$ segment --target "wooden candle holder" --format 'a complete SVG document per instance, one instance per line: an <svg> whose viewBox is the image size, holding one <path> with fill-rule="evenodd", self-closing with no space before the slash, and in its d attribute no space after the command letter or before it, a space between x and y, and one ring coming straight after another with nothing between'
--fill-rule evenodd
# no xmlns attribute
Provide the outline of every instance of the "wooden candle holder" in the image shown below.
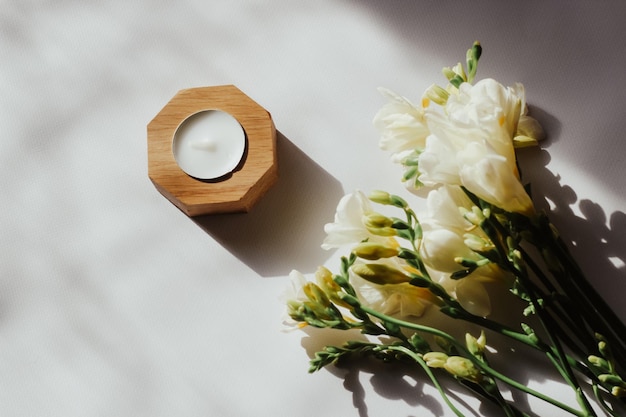
<svg viewBox="0 0 626 417"><path fill-rule="evenodd" d="M159 192L189 216L236 212L248 212L253 206L278 179L278 170L276 156L276 131L270 113L233 85L206 87L181 90L172 98L147 126L148 150L148 171L149 177ZM246 151L237 169L230 174L218 180L200 180L187 175L178 165L172 152L172 142L177 129L183 121L195 114L207 110L221 110L233 116L243 127L246 137Z"/></svg>

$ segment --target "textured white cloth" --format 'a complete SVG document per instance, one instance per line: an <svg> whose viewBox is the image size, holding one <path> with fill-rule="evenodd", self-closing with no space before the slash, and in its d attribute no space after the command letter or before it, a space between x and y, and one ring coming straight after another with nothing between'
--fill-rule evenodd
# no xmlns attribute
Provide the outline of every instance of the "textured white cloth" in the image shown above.
<svg viewBox="0 0 626 417"><path fill-rule="evenodd" d="M597 7L592 2L517 2L481 1L472 3L356 0L303 2L275 1L6 1L0 6L0 125L4 129L0 143L0 251L0 416L352 416L451 415L419 372L378 372L368 366L306 375L308 354L337 337L280 332L283 307L278 299L292 267L311 274L319 263L336 269L338 255L320 250L324 224L332 220L335 206L345 191L381 189L403 194L399 171L378 148L372 117L384 101L375 89L382 85L415 100L430 83L443 80L440 69L458 62L475 39L485 47L478 76L524 83L534 116L544 124L549 136L543 152L527 152L526 167L542 206L555 208L553 218L567 239L577 241L576 253L598 289L624 318L626 289L625 140L626 3L614 0ZM250 214L189 219L158 193L147 177L146 125L179 89L219 84L234 84L271 112L279 132L280 180ZM517 376L525 383L574 402L567 390L550 381L553 375L522 368ZM546 406L538 402L532 406L536 415L545 415ZM486 405L478 413L490 415Z"/></svg>

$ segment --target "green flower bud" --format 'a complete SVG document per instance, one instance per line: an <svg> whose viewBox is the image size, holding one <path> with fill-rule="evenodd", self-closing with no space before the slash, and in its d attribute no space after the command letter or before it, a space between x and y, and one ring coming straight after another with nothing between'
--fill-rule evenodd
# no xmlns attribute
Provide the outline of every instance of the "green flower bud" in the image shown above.
<svg viewBox="0 0 626 417"><path fill-rule="evenodd" d="M463 217L471 223L476 226L481 226L484 221L490 216L490 211L487 209L481 210L478 206L473 206L471 211L464 207L459 207L459 211Z"/></svg>
<svg viewBox="0 0 626 417"><path fill-rule="evenodd" d="M385 191L375 190L369 195L369 199L374 202L380 204L387 205L391 204L391 195Z"/></svg>
<svg viewBox="0 0 626 417"><path fill-rule="evenodd" d="M437 85L433 84L425 91L423 99L422 98L423 107L427 107L428 102L432 101L439 105L444 106L449 98L449 93L443 88Z"/></svg>
<svg viewBox="0 0 626 417"><path fill-rule="evenodd" d="M594 355L590 355L588 358L589 363L601 369L606 372L610 371L609 363L603 358Z"/></svg>
<svg viewBox="0 0 626 417"><path fill-rule="evenodd" d="M296 321L304 321L303 309L303 303L300 301L292 300L288 300L286 304L287 306L288 314L290 317Z"/></svg>
<svg viewBox="0 0 626 417"><path fill-rule="evenodd" d="M374 263L370 264L357 264L352 267L352 271L364 279L368 281L379 285L407 283L411 281L410 277L397 269L391 267L383 264L377 264Z"/></svg>
<svg viewBox="0 0 626 417"><path fill-rule="evenodd" d="M444 368L453 375L460 378L469 380L475 382L480 382L482 379L482 375L479 369L475 367L472 361L466 358L458 356L450 356L444 365Z"/></svg>
<svg viewBox="0 0 626 417"><path fill-rule="evenodd" d="M450 80L456 76L456 74L451 67L444 67L442 70L443 75L449 80Z"/></svg>
<svg viewBox="0 0 626 417"><path fill-rule="evenodd" d="M442 352L429 352L425 354L424 353L423 358L427 365L432 368L443 368L445 364L448 359L448 355Z"/></svg>
<svg viewBox="0 0 626 417"><path fill-rule="evenodd" d="M605 340L600 340L598 343L598 349L601 354L606 358L610 358L612 355L608 345Z"/></svg>
<svg viewBox="0 0 626 417"><path fill-rule="evenodd" d="M380 228L391 227L393 224L393 220L379 213L371 212L363 216L363 222L366 227L375 229Z"/></svg>
<svg viewBox="0 0 626 417"><path fill-rule="evenodd" d="M398 249L377 243L371 242L362 242L354 248L353 252L359 257L363 259L372 260L377 260L383 258L389 258L397 256L399 253Z"/></svg>
<svg viewBox="0 0 626 417"><path fill-rule="evenodd" d="M305 294L309 299L312 302L316 305L326 308L331 305L330 301L328 297L322 289L316 284L311 282L307 282L303 287L303 290Z"/></svg>
<svg viewBox="0 0 626 417"><path fill-rule="evenodd" d="M612 388L611 392L613 396L620 398L626 397L626 389L616 386Z"/></svg>
<svg viewBox="0 0 626 417"><path fill-rule="evenodd" d="M470 233L463 234L464 240L464 244L473 251L479 253L486 253L495 249L495 247L492 241Z"/></svg>
<svg viewBox="0 0 626 417"><path fill-rule="evenodd" d="M395 236L398 234L396 229L392 227L385 227L381 228L367 228L369 232L375 235L385 237L390 237Z"/></svg>
<svg viewBox="0 0 626 417"><path fill-rule="evenodd" d="M624 382L619 376L612 374L601 374L603 375L599 375L598 379L602 382L613 386L619 386L625 388L626 388L626 384Z"/></svg>
<svg viewBox="0 0 626 417"><path fill-rule="evenodd" d="M395 228L393 228L394 221L390 218L378 213L372 212L364 215L362 218L363 223L369 232L375 235L380 236L388 237L397 235L397 232Z"/></svg>
<svg viewBox="0 0 626 417"><path fill-rule="evenodd" d="M473 355L477 356L481 356L484 351L486 344L486 337L484 331L481 331L481 335L478 339L467 332L465 336L466 341L466 345L468 349Z"/></svg>

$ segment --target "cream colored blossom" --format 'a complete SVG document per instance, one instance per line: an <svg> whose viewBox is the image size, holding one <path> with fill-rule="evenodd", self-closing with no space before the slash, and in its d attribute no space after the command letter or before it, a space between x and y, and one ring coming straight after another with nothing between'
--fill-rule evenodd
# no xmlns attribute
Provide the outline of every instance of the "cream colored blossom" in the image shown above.
<svg viewBox="0 0 626 417"><path fill-rule="evenodd" d="M429 132L424 117L424 109L420 106L413 105L409 100L394 93L389 90L382 88L378 90L390 101L381 108L374 118L374 126L380 131L381 135L379 145L383 150L387 150L393 153L419 148L423 148L425 143L425 139Z"/></svg>
<svg viewBox="0 0 626 417"><path fill-rule="evenodd" d="M450 95L443 113L433 113L426 116L431 135L427 137L425 149L419 157L419 179L424 185L435 186L443 184L464 186L479 197L506 210L528 214L533 211L532 203L520 181L517 169L513 140L516 135L524 101L522 87L515 88L505 87L490 78L473 85L466 83L461 84L458 93Z"/></svg>
<svg viewBox="0 0 626 417"><path fill-rule="evenodd" d="M296 270L292 270L289 275L289 284L280 296L280 300L288 307L283 318L284 330L294 330L303 327L304 324L295 320L291 316L291 314L296 313L302 303L308 300L308 298L305 293L304 288L308 281L302 273Z"/></svg>
<svg viewBox="0 0 626 417"><path fill-rule="evenodd" d="M420 249L423 261L428 267L434 280L438 281L450 294L458 300L465 309L476 315L485 316L489 314L491 309L491 302L483 283L504 278L504 273L477 253L475 249L489 249L492 245L488 238L480 228L476 227L463 216L462 212L472 212L479 209L475 207L465 193L457 186L444 185L434 190L430 191L427 197L427 212L420 219L423 229L423 237ZM459 261L463 260L476 262L478 266L471 274L459 280L450 279L452 273L466 269Z"/></svg>
<svg viewBox="0 0 626 417"><path fill-rule="evenodd" d="M461 209L465 209L471 212L473 204L469 198L460 187L455 186L444 185L436 189L430 191L427 196L426 201L427 213L419 219L424 227L429 227L433 228L440 227L453 230L458 234L462 234L474 226L461 214Z"/></svg>
<svg viewBox="0 0 626 417"><path fill-rule="evenodd" d="M458 258L477 259L477 255L465 245L463 237L448 229L441 228L430 230L425 230L421 248L421 254L426 265L438 271L450 273L465 269L455 260Z"/></svg>
<svg viewBox="0 0 626 417"><path fill-rule="evenodd" d="M482 317L488 316L491 312L491 301L489 293L485 287L485 283L493 280L495 276L502 276L503 272L491 265L480 268L476 271L468 276L460 279L454 279L450 278L450 274L432 271L431 276L451 295L460 303L463 308L472 314Z"/></svg>
<svg viewBox="0 0 626 417"><path fill-rule="evenodd" d="M334 222L326 224L324 228L327 235L322 245L323 249L337 248L349 244L356 244L371 236L363 222L364 215L373 212L370 202L362 192L357 191L353 193L345 195L339 202L336 211Z"/></svg>
<svg viewBox="0 0 626 417"><path fill-rule="evenodd" d="M485 282L504 279L504 272L496 266L490 263L469 248L465 243L465 235L460 235L449 229L441 228L424 230L424 237L422 243L421 252L424 263L428 266L431 277L444 287L448 293L454 297L461 305L465 309L471 313L483 317L489 315L491 311L491 302L489 294L484 286ZM476 262L479 266L467 276L459 279L452 279L451 275L466 268L460 263L461 259Z"/></svg>
<svg viewBox="0 0 626 417"><path fill-rule="evenodd" d="M322 245L322 249L327 249L338 248L347 245L355 245L366 239L372 242L377 242L385 244L396 235L396 231L391 227L392 221L387 217L375 212L368 198L360 190L343 197L338 204L335 215L334 222L326 224L324 228L327 235Z"/></svg>
<svg viewBox="0 0 626 417"><path fill-rule="evenodd" d="M534 213L534 207L531 199L517 175L517 170L511 166L505 158L498 154L491 153L480 144L471 144L466 149L462 157L463 162L460 171L461 182L464 186L478 197L503 209L510 212L516 212L528 215Z"/></svg>

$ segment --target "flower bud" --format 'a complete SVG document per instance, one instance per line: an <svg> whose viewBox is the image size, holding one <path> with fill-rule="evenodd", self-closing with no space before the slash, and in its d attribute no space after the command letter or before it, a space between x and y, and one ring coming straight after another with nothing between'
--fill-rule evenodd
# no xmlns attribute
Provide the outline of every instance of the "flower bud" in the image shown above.
<svg viewBox="0 0 626 417"><path fill-rule="evenodd" d="M383 215L378 213L371 212L364 215L362 219L363 223L369 232L375 235L380 236L388 237L397 235L397 231L393 227L393 220Z"/></svg>
<svg viewBox="0 0 626 417"><path fill-rule="evenodd" d="M330 301L328 297L320 287L314 283L308 282L303 286L303 290L306 295L309 299L312 302L318 306L325 307L330 306Z"/></svg>
<svg viewBox="0 0 626 417"><path fill-rule="evenodd" d="M468 233L464 235L464 244L468 247L475 252L487 252L495 248L492 242L483 238L473 234Z"/></svg>
<svg viewBox="0 0 626 417"><path fill-rule="evenodd" d="M466 81L467 77L463 67L461 63L457 63L454 67L450 68L451 67L445 67L442 71L444 75L449 80L451 80L456 77L460 78L462 81Z"/></svg>
<svg viewBox="0 0 626 417"><path fill-rule="evenodd" d="M425 91L424 96L422 103L432 101L439 105L444 106L446 103L450 94L443 88L437 85L433 84ZM426 105L422 107L427 107Z"/></svg>
<svg viewBox="0 0 626 417"><path fill-rule="evenodd" d="M590 355L588 358L589 363L601 369L606 372L610 371L609 363L603 358L594 355Z"/></svg>
<svg viewBox="0 0 626 417"><path fill-rule="evenodd" d="M407 283L411 281L410 277L397 269L391 267L383 264L377 264L374 263L370 264L357 264L352 267L352 271L362 278L377 285L394 284Z"/></svg>
<svg viewBox="0 0 626 417"><path fill-rule="evenodd" d="M332 291L341 291L341 287L333 280L332 272L323 266L319 266L315 274L315 277L318 285L327 292Z"/></svg>
<svg viewBox="0 0 626 417"><path fill-rule="evenodd" d="M387 205L391 204L391 195L385 191L375 190L369 195L369 199L374 202L380 204Z"/></svg>
<svg viewBox="0 0 626 417"><path fill-rule="evenodd" d="M399 252L397 248L395 248L372 242L362 242L354 248L353 252L360 258L370 260L377 260L383 258L389 258L397 256Z"/></svg>
<svg viewBox="0 0 626 417"><path fill-rule="evenodd" d="M467 220L471 223L476 226L481 226L484 220L490 215L490 211L487 209L481 210L478 206L473 206L471 211L463 207L459 207L459 211L464 217Z"/></svg>
<svg viewBox="0 0 626 417"><path fill-rule="evenodd" d="M453 375L455 376L475 382L480 382L482 378L482 374L481 374L479 369L476 368L472 361L466 358L458 356L450 356L444 365L444 368Z"/></svg>
<svg viewBox="0 0 626 417"><path fill-rule="evenodd" d="M477 356L482 354L485 348L486 344L486 337L484 331L481 331L481 335L478 339L471 335L472 334L467 333L465 337L466 341L466 345L468 349L473 355Z"/></svg>
<svg viewBox="0 0 626 417"><path fill-rule="evenodd" d="M612 355L608 345L605 340L601 339L598 343L598 349L602 356L610 358Z"/></svg>
<svg viewBox="0 0 626 417"><path fill-rule="evenodd" d="M538 145L538 141L534 138L522 135L518 135L513 138L513 144L516 149L523 148L533 147Z"/></svg>
<svg viewBox="0 0 626 417"><path fill-rule="evenodd" d="M611 393L614 396L620 398L626 397L626 388L616 386L612 388Z"/></svg>
<svg viewBox="0 0 626 417"><path fill-rule="evenodd" d="M598 376L598 378L601 382L614 386L619 386L625 388L626 388L626 384L619 376L612 374L603 374Z"/></svg>
<svg viewBox="0 0 626 417"><path fill-rule="evenodd" d="M449 80L450 80L456 76L456 73L449 67L444 67L442 70L443 75Z"/></svg>
<svg viewBox="0 0 626 417"><path fill-rule="evenodd" d="M445 364L448 359L448 355L442 352L429 352L425 354L424 353L423 358L427 365L432 368L443 368Z"/></svg>
<svg viewBox="0 0 626 417"><path fill-rule="evenodd" d="M363 216L363 222L366 227L375 229L380 228L391 227L393 224L393 220L379 213L371 212Z"/></svg>

